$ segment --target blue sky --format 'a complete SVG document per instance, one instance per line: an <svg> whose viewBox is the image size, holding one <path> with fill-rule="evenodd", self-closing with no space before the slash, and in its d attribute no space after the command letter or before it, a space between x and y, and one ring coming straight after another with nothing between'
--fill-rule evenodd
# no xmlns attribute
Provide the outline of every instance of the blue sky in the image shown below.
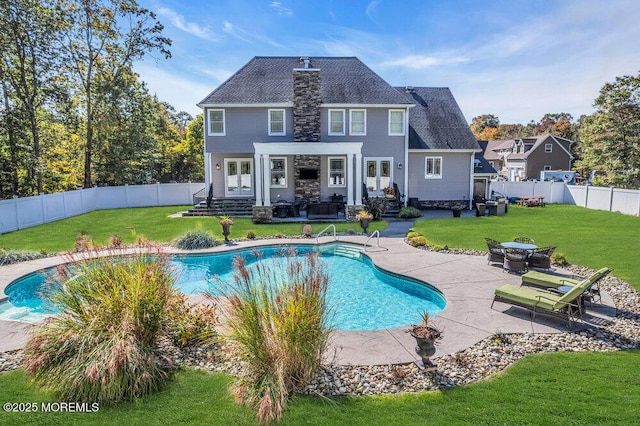
<svg viewBox="0 0 640 426"><path fill-rule="evenodd" d="M154 11L165 27L165 34L173 40L171 60L148 59L135 65L136 71L160 99L194 115L200 112L196 104L254 56L356 56L393 86L450 87L468 121L480 114L494 114L505 124L538 121L546 113L568 112L576 118L593 112L593 102L603 85L621 75L637 75L640 70L640 1L634 0L405 0L279 0L139 0L140 5Z"/></svg>

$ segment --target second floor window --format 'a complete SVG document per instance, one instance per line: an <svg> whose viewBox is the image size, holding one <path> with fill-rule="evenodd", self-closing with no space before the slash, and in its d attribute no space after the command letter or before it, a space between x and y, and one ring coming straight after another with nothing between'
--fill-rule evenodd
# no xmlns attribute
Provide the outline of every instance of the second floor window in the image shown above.
<svg viewBox="0 0 640 426"><path fill-rule="evenodd" d="M349 131L350 135L366 135L366 110L357 110L353 109L355 110L350 110L350 129Z"/></svg>
<svg viewBox="0 0 640 426"><path fill-rule="evenodd" d="M552 153L552 151L553 145L551 143L547 143L546 145L545 143L545 153Z"/></svg>
<svg viewBox="0 0 640 426"><path fill-rule="evenodd" d="M345 110L329 110L329 128L328 135L345 135Z"/></svg>
<svg viewBox="0 0 640 426"><path fill-rule="evenodd" d="M389 135L396 136L400 136L404 135L404 131L405 125L404 121L405 119L405 110L389 110Z"/></svg>
<svg viewBox="0 0 640 426"><path fill-rule="evenodd" d="M209 131L209 135L225 136L225 109L212 109L208 111L209 125L208 127Z"/></svg>
<svg viewBox="0 0 640 426"><path fill-rule="evenodd" d="M283 136L286 134L285 125L285 109L269 109L269 136Z"/></svg>

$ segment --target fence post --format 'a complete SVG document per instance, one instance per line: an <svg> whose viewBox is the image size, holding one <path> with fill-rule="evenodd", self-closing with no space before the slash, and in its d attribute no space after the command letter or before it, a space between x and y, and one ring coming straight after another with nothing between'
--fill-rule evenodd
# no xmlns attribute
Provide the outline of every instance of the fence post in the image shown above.
<svg viewBox="0 0 640 426"><path fill-rule="evenodd" d="M613 204L614 188L612 185L610 188L609 211L613 211Z"/></svg>
<svg viewBox="0 0 640 426"><path fill-rule="evenodd" d="M20 214L18 204L18 196L14 194L13 198L16 216L16 222L17 230L19 230L21 229L20 224Z"/></svg>
<svg viewBox="0 0 640 426"><path fill-rule="evenodd" d="M160 206L160 182L156 182L156 206Z"/></svg>

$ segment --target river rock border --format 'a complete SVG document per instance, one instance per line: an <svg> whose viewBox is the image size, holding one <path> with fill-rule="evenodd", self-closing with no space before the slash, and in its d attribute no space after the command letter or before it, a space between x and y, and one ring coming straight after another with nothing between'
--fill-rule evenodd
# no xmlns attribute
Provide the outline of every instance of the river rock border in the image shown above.
<svg viewBox="0 0 640 426"><path fill-rule="evenodd" d="M437 366L437 371L424 371L414 363L395 365L371 366L346 366L324 365L304 390L305 394L329 396L345 396L402 393L444 389L480 381L502 371L518 360L529 354L548 352L605 352L640 348L640 293L623 281L610 275L601 280L601 288L611 296L617 308L616 316L602 325L586 331L545 334L524 333L520 334L495 334L462 351L433 358ZM165 342L165 349L169 351L176 365L237 375L243 365L239 360L224 355L234 352L222 345L211 348L192 347L179 349ZM21 350L0 353L0 371L9 371L19 367L23 357ZM564 268L575 275L588 276L595 271L581 266L569 265ZM445 250L450 253L473 255L486 255L486 252L467 250Z"/></svg>

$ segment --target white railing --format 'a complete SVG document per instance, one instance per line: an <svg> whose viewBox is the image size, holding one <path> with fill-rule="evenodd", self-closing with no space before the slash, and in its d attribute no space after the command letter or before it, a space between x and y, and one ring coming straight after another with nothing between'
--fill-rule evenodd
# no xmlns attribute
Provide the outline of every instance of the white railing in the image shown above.
<svg viewBox="0 0 640 426"><path fill-rule="evenodd" d="M498 181L490 183L490 190L504 194L508 197L516 197L538 195L544 196L545 203L571 204L590 209L603 210L631 215L640 216L640 190L633 190L608 187L599 187L587 185L568 185L563 182L537 182L533 181L517 182Z"/></svg>
<svg viewBox="0 0 640 426"><path fill-rule="evenodd" d="M363 245L363 249L366 253L368 241L369 242L374 236L377 236L377 241L376 246L379 247L380 247L380 235L379 230L375 230L367 239Z"/></svg>
<svg viewBox="0 0 640 426"><path fill-rule="evenodd" d="M192 205L192 195L204 187L204 183L190 183L178 183L139 185L128 185L116 187L98 187L29 197L0 200L0 234L30 227L90 212L96 210L118 208L165 206L176 205Z"/></svg>
<svg viewBox="0 0 640 426"><path fill-rule="evenodd" d="M320 236L325 233L325 231L329 230L329 229L333 228L333 234L334 240L337 240L336 232L336 228L334 224L331 224L329 225L317 234L316 241L316 245L317 243L318 245Z"/></svg>

